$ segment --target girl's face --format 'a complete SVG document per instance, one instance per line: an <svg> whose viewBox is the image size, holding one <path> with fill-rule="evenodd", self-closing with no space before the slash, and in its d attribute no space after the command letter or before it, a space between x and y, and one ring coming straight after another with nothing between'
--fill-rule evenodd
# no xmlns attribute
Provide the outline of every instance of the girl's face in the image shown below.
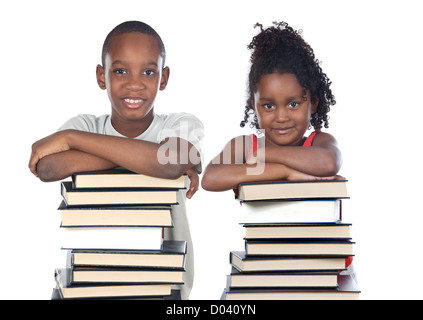
<svg viewBox="0 0 423 320"><path fill-rule="evenodd" d="M289 74L271 73L262 76L257 86L257 90L254 94L254 106L260 128L264 131L266 142L276 145L285 146L297 146L302 145L304 135L309 126L311 114L315 112L317 107L318 101L312 105L309 90L303 98L303 88L299 83L295 75Z"/></svg>

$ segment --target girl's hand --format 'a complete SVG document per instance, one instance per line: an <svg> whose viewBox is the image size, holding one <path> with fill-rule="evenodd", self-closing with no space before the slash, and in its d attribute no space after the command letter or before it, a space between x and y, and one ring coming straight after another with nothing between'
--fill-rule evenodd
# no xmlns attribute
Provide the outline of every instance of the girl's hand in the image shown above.
<svg viewBox="0 0 423 320"><path fill-rule="evenodd" d="M66 136L67 132L65 131L60 131L46 137L36 142L32 146L32 152L30 157L29 166L30 171L36 176L38 176L37 171L37 163L43 158L49 155L61 152L70 150L67 140Z"/></svg>
<svg viewBox="0 0 423 320"><path fill-rule="evenodd" d="M191 199L194 194L195 194L199 187L199 177L197 173L194 169L189 169L186 173L190 180L190 185L189 189L186 194L187 199Z"/></svg>
<svg viewBox="0 0 423 320"><path fill-rule="evenodd" d="M343 177L338 175L323 177L315 176L304 173L301 172L287 167L288 172L286 180L290 181L294 181L321 180L347 180Z"/></svg>

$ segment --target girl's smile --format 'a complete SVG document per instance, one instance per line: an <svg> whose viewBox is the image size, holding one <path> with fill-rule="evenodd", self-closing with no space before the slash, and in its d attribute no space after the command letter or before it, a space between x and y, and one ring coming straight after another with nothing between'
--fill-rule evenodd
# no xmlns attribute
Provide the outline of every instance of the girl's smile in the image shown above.
<svg viewBox="0 0 423 320"><path fill-rule="evenodd" d="M266 142L278 145L301 145L303 141L303 137L309 126L311 114L315 112L318 103L311 103L309 91L305 92L303 88L299 83L295 75L289 74L272 73L262 76L257 86L257 89L254 95L254 106L260 128L265 134Z"/></svg>

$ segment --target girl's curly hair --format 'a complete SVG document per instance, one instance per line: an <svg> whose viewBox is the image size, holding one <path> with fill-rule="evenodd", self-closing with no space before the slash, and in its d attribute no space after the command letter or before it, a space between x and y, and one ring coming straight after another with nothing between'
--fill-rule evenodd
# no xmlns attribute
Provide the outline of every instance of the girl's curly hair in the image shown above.
<svg viewBox="0 0 423 320"><path fill-rule="evenodd" d="M257 85L263 75L274 73L290 73L295 75L299 83L304 89L304 96L306 95L306 91L309 90L312 104L318 100L318 105L316 111L311 117L310 124L316 130L320 130L323 123L325 128L328 128L328 113L330 110L330 106L336 104L335 98L332 94L330 87L331 83L328 77L322 70L320 66L320 62L316 59L312 48L304 40L301 35L302 30L296 31L285 22L273 22L273 26L263 29L262 25L258 23L254 27L260 27L261 32L253 38L251 43L248 45L248 49L253 50L250 59L251 63L251 67L248 80L248 98L244 113L244 119L239 126L244 127L249 121L250 115L254 113L254 94L257 88ZM255 116L250 126L259 129L259 125Z"/></svg>

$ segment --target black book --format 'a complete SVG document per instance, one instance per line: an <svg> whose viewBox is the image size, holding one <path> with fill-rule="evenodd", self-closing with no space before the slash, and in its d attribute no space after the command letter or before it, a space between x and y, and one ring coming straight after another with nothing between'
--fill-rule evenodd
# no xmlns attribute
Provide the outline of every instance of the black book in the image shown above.
<svg viewBox="0 0 423 320"><path fill-rule="evenodd" d="M145 268L162 268L184 270L185 265L186 241L169 241L167 240L163 242L162 250L88 250L76 250L68 251L68 265L91 267L122 267Z"/></svg>
<svg viewBox="0 0 423 320"><path fill-rule="evenodd" d="M243 289L225 288L221 297L222 300L321 300L355 300L359 298L360 291L351 276L347 275L339 275L337 280L338 286L335 288L271 288Z"/></svg>
<svg viewBox="0 0 423 320"><path fill-rule="evenodd" d="M114 188L100 189L96 188L86 189L73 189L71 181L65 181L61 183L61 193L67 205L72 206L90 206L113 205L125 205L160 204L177 204L177 195L178 189L156 189L134 188Z"/></svg>
<svg viewBox="0 0 423 320"><path fill-rule="evenodd" d="M253 272L276 271L311 271L315 270L320 271L337 271L345 269L345 260L347 256L336 257L332 256L307 256L303 255L293 256L267 255L246 255L245 251L232 251L230 254L230 264L242 272Z"/></svg>
<svg viewBox="0 0 423 320"><path fill-rule="evenodd" d="M348 239L282 239L270 240L264 239L266 240L246 240L245 243L246 251L247 255L320 255L347 256L353 254L353 244L355 243Z"/></svg>
<svg viewBox="0 0 423 320"><path fill-rule="evenodd" d="M114 297L119 298L147 296L165 296L171 294L171 284L116 284L112 285L108 284L76 284L71 282L70 269L55 269L55 281L61 297L65 299L70 298L76 299L79 298L106 298L104 297L112 298Z"/></svg>
<svg viewBox="0 0 423 320"><path fill-rule="evenodd" d="M238 188L238 199L244 201L271 200L283 199L288 200L321 199L337 199L348 198L347 187L346 189L347 180L316 180L312 181L269 181L245 183L240 184Z"/></svg>
<svg viewBox="0 0 423 320"><path fill-rule="evenodd" d="M95 171L73 173L72 178L72 184L73 188L149 188L147 189L156 188L161 189L165 188L176 189L182 189L186 188L186 175L182 175L181 177L174 179L166 179L135 173L123 168L119 167L114 169Z"/></svg>

